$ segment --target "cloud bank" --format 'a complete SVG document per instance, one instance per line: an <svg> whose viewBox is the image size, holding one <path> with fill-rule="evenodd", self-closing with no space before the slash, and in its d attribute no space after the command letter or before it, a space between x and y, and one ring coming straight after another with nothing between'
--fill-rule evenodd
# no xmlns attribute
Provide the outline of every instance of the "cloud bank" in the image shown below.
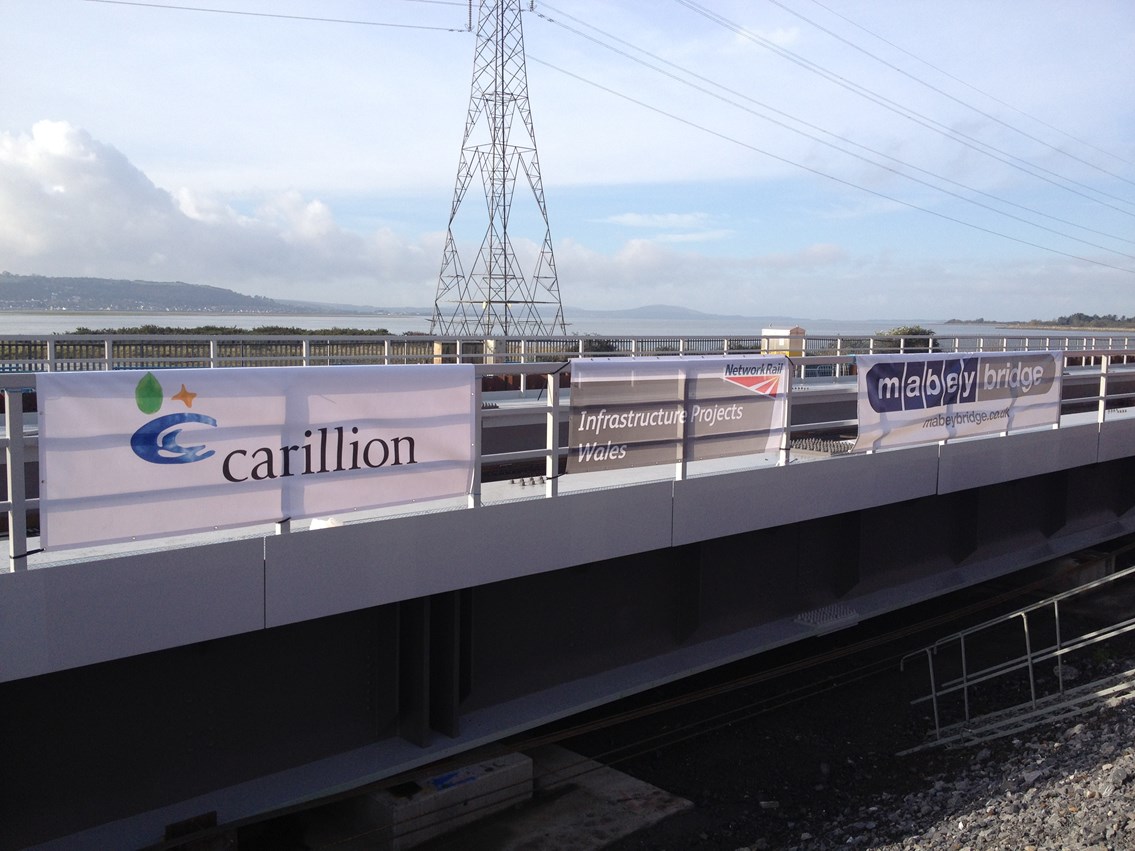
<svg viewBox="0 0 1135 851"><path fill-rule="evenodd" d="M398 239L385 229L363 235L341 228L328 204L292 191L266 196L251 214L238 212L214 196L203 196L186 187L172 192L157 186L119 151L64 121L40 121L26 134L0 134L0 260L9 272L181 281L222 286L248 293L288 298L395 305L413 288L413 305L429 301L442 241L438 234L425 234L417 242Z"/></svg>

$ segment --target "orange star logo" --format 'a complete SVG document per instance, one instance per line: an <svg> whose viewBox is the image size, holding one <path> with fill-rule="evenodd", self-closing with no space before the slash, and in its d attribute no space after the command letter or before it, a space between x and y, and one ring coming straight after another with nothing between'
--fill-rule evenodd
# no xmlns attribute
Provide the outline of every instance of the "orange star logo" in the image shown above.
<svg viewBox="0 0 1135 851"><path fill-rule="evenodd" d="M198 394L187 390L186 385L182 383L180 391L171 397L172 400L182 401L186 406L191 408L193 401Z"/></svg>

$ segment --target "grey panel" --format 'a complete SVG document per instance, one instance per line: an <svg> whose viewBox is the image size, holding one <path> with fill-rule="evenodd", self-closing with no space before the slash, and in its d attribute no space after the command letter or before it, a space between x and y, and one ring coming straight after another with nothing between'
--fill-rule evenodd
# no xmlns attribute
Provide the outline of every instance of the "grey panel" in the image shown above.
<svg viewBox="0 0 1135 851"><path fill-rule="evenodd" d="M937 483L937 445L866 455L854 455L675 482L674 519L674 545L684 544L932 495Z"/></svg>
<svg viewBox="0 0 1135 851"><path fill-rule="evenodd" d="M0 656L0 681L7 681L160 650L263 628L263 544L259 538L240 541L0 575Z"/></svg>
<svg viewBox="0 0 1135 851"><path fill-rule="evenodd" d="M942 446L938 493L948 493L1097 463L1098 429L1096 424L1062 428L1011 434L1006 437L948 443Z"/></svg>
<svg viewBox="0 0 1135 851"><path fill-rule="evenodd" d="M672 482L664 481L631 487L588 492L463 510L406 517L266 538L266 616L269 627L308 619L668 547L670 543Z"/></svg>
<svg viewBox="0 0 1135 851"><path fill-rule="evenodd" d="M1135 455L1135 418L1107 419L1100 427L1098 461L1103 462Z"/></svg>

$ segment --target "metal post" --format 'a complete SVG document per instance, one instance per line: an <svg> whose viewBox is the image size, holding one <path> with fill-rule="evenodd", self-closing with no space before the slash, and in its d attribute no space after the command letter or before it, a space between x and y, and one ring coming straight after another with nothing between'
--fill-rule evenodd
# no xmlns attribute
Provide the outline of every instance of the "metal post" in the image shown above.
<svg viewBox="0 0 1135 851"><path fill-rule="evenodd" d="M968 666L965 645L965 636L963 633L959 638L961 656L964 709L964 716L967 723L970 719L970 705L968 691Z"/></svg>
<svg viewBox="0 0 1135 851"><path fill-rule="evenodd" d="M5 405L4 423L8 440L6 451L6 475L9 509L9 571L27 570L26 492L25 487L25 450L23 426L23 391L5 390L3 394Z"/></svg>
<svg viewBox="0 0 1135 851"><path fill-rule="evenodd" d="M1056 655L1057 663L1056 670L1058 681L1058 687L1060 695L1064 693L1063 674L1063 652L1061 634L1059 608L1059 600L1054 598L1053 603L1057 654Z"/></svg>
<svg viewBox="0 0 1135 851"><path fill-rule="evenodd" d="M790 430L792 401L792 386L793 368L789 359L789 368L785 376L784 396L785 394L784 418L781 424L782 430L780 445L780 452L779 465L786 466L790 463L791 456L790 451Z"/></svg>
<svg viewBox="0 0 1135 851"><path fill-rule="evenodd" d="M481 506L482 464L482 436L483 418L482 399L483 395L481 379L478 375L474 383L474 428L472 452L473 458L473 468L467 502L469 508L477 508Z"/></svg>
<svg viewBox="0 0 1135 851"><path fill-rule="evenodd" d="M545 466L545 496L551 498L558 495L559 464L559 426L560 422L559 393L559 370L548 373L546 377L547 385L546 445L548 453Z"/></svg>
<svg viewBox="0 0 1135 851"><path fill-rule="evenodd" d="M1100 370L1099 393L1097 422L1101 424L1105 422L1109 367L1111 359L1111 355L1104 355L1101 360Z"/></svg>
<svg viewBox="0 0 1135 851"><path fill-rule="evenodd" d="M675 481L686 481L688 474L687 447L687 419L683 418L679 424L679 436L677 446L677 452L678 456L675 467ZM689 396L691 385L687 375L681 372L683 410L689 411Z"/></svg>
<svg viewBox="0 0 1135 851"><path fill-rule="evenodd" d="M1031 700L1032 706L1036 708L1036 691L1034 669L1034 665L1031 647L1031 638L1029 629L1027 612L1021 612L1020 615L1022 619L1026 650L1027 668L1029 673L1029 677Z"/></svg>
<svg viewBox="0 0 1135 851"><path fill-rule="evenodd" d="M933 659L932 648L926 648L931 694L931 699L934 717L935 737L941 739L938 699Z"/></svg>

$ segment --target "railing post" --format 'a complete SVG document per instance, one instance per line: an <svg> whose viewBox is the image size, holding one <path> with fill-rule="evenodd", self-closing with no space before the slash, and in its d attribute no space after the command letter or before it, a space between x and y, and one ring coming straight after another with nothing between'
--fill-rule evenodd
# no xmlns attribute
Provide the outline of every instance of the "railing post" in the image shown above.
<svg viewBox="0 0 1135 851"><path fill-rule="evenodd" d="M302 340L302 366L311 366L311 353L312 351L310 338L304 337Z"/></svg>
<svg viewBox="0 0 1135 851"><path fill-rule="evenodd" d="M1064 694L1063 671L1063 650L1061 632L1059 608L1059 599L1053 599L1053 607L1055 628L1056 656L1057 662L1056 669L1059 693Z"/></svg>
<svg viewBox="0 0 1135 851"><path fill-rule="evenodd" d="M1027 612L1020 612L1023 624L1026 652L1027 666L1029 677L1031 701L1033 707L1036 708L1036 693L1034 663L1031 646L1031 637L1029 629L1028 618Z"/></svg>
<svg viewBox="0 0 1135 851"><path fill-rule="evenodd" d="M936 738L940 739L941 735L937 688L933 659L932 648L927 647L925 651L927 655L928 672L930 680L931 696L931 700L933 709L935 732Z"/></svg>
<svg viewBox="0 0 1135 851"><path fill-rule="evenodd" d="M104 368L107 372L113 370L113 339L108 337L109 338L104 339Z"/></svg>
<svg viewBox="0 0 1135 851"><path fill-rule="evenodd" d="M18 390L5 390L3 394L5 405L4 423L8 439L6 451L6 476L9 510L8 514L9 528L9 571L22 571L27 569L26 489L25 478L25 449L23 423L23 393Z"/></svg>
<svg viewBox="0 0 1135 851"><path fill-rule="evenodd" d="M526 355L527 349L527 338L522 338L519 342L520 363L524 365L527 361ZM522 399L525 395L527 390L527 373L522 371L520 375L520 391Z"/></svg>
<svg viewBox="0 0 1135 851"><path fill-rule="evenodd" d="M545 496L549 498L558 496L560 411L559 402L559 369L546 374L547 388L546 445L548 452L545 467Z"/></svg>
<svg viewBox="0 0 1135 851"><path fill-rule="evenodd" d="M209 342L209 368L217 368L219 357L219 341L215 338L211 338Z"/></svg>
<svg viewBox="0 0 1135 851"><path fill-rule="evenodd" d="M482 443L483 411L482 403L483 399L482 383L481 376L477 375L474 382L474 427L472 453L473 457L473 468L467 503L469 508L477 508L481 506L482 464Z"/></svg>
<svg viewBox="0 0 1135 851"><path fill-rule="evenodd" d="M970 706L968 688L968 666L965 643L965 635L963 634L959 637L962 671L963 696L964 708L964 716L967 723L970 719Z"/></svg>
<svg viewBox="0 0 1135 851"><path fill-rule="evenodd" d="M1108 384L1108 377L1111 358L1111 354L1106 354L1101 357L1100 372L1098 409L1097 422L1101 424L1105 422Z"/></svg>

